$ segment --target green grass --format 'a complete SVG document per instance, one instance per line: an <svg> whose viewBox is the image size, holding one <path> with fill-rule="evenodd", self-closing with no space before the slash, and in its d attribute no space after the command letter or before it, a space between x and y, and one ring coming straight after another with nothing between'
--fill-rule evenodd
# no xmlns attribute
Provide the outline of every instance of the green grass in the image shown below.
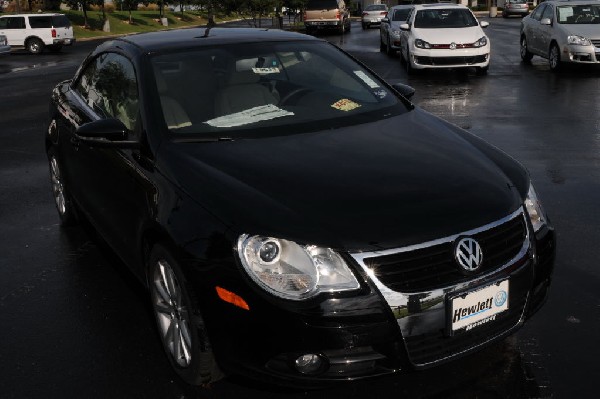
<svg viewBox="0 0 600 399"><path fill-rule="evenodd" d="M116 11L112 13L106 13L108 19L110 23L110 32L104 32L102 29L103 24L101 12L91 11L87 12L89 29L83 28L84 23L83 12L68 10L63 12L68 16L73 26L76 39L98 37L110 35L124 35L128 34L198 26L205 25L207 21L206 15L198 12L184 12L184 14L165 11L165 16L168 21L168 27L163 26L158 20L159 16L158 11L132 11L132 24L129 24L129 13L126 11ZM219 15L215 17L215 22L220 22L234 19L234 17L229 17Z"/></svg>

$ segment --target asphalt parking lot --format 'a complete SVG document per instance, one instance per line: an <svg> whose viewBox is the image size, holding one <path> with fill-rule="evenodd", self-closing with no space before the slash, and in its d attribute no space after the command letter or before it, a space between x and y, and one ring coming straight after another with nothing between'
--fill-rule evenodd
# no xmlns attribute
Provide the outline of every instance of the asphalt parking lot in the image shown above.
<svg viewBox="0 0 600 399"><path fill-rule="evenodd" d="M356 22L350 34L321 36L352 54L390 82L403 82L416 88L415 104L473 133L512 155L527 167L558 234L557 259L553 285L546 306L514 336L482 352L446 366L417 373L346 384L321 391L282 390L235 379L224 379L208 390L186 387L171 370L155 331L146 293L116 258L88 228L60 229L52 200L43 145L49 96L53 85L72 76L80 62L98 42L81 42L59 54L35 56L19 51L0 59L0 232L3 254L0 260L0 398L81 397L242 398L362 398L376 395L381 397L488 398L596 398L599 373L595 365L600 355L596 334L600 327L600 270L596 264L600 254L600 126L600 71L588 68L570 68L560 75L549 72L546 61L535 57L531 66L520 63L518 37L519 18L494 18L487 29L492 45L492 65L487 76L476 76L474 72L436 71L408 76L398 57L390 57L379 51L378 29L362 31Z"/></svg>

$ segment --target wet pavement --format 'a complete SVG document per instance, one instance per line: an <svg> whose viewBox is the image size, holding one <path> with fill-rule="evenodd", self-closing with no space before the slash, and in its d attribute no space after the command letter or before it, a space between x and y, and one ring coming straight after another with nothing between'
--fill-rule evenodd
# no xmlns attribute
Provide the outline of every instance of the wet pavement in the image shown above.
<svg viewBox="0 0 600 399"><path fill-rule="evenodd" d="M239 398L363 398L367 397L494 398L597 398L600 318L600 228L600 70L574 67L559 75L550 72L545 61L534 57L533 65L523 65L519 60L518 31L520 20L495 18L487 31L492 43L492 64L488 76L476 76L474 72L434 71L408 77L399 59L379 52L378 29L362 31L356 22L351 33L343 36L325 34L321 37L342 47L391 82L408 83L416 88L415 102L428 111L450 121L491 142L526 165L558 234L557 264L548 302L517 334L477 354L445 366L421 372L347 384L320 391L283 390L236 379L221 380L208 391L184 385L171 370L156 333L146 293L110 250L87 227L60 229L51 196L43 142L50 91L55 84L70 77L94 42L81 42L59 54L46 54L36 57L21 51L0 59L0 233L3 255L0 259L0 398L82 397Z"/></svg>

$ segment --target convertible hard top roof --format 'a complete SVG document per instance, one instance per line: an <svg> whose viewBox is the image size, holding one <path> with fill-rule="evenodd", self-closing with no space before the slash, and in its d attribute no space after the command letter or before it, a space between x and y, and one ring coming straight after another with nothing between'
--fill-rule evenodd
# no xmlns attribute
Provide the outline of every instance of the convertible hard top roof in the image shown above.
<svg viewBox="0 0 600 399"><path fill-rule="evenodd" d="M168 49L187 48L208 45L215 45L237 43L241 44L246 43L276 41L296 41L300 40L313 41L321 40L307 35L279 30L252 28L203 28L182 29L136 34L120 37L114 41L124 41L133 44L145 52L163 51Z"/></svg>

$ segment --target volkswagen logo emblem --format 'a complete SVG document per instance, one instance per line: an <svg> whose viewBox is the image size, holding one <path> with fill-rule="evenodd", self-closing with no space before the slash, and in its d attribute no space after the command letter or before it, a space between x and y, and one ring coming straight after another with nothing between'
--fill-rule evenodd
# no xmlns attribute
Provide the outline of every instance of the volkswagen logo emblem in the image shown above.
<svg viewBox="0 0 600 399"><path fill-rule="evenodd" d="M451 50L455 50L457 47L456 43L455 42L451 42L449 47Z"/></svg>
<svg viewBox="0 0 600 399"><path fill-rule="evenodd" d="M454 255L457 262L462 268L462 270L468 273L476 272L482 264L483 258L483 254L480 246L477 241L471 238L466 237L459 240L456 245Z"/></svg>

